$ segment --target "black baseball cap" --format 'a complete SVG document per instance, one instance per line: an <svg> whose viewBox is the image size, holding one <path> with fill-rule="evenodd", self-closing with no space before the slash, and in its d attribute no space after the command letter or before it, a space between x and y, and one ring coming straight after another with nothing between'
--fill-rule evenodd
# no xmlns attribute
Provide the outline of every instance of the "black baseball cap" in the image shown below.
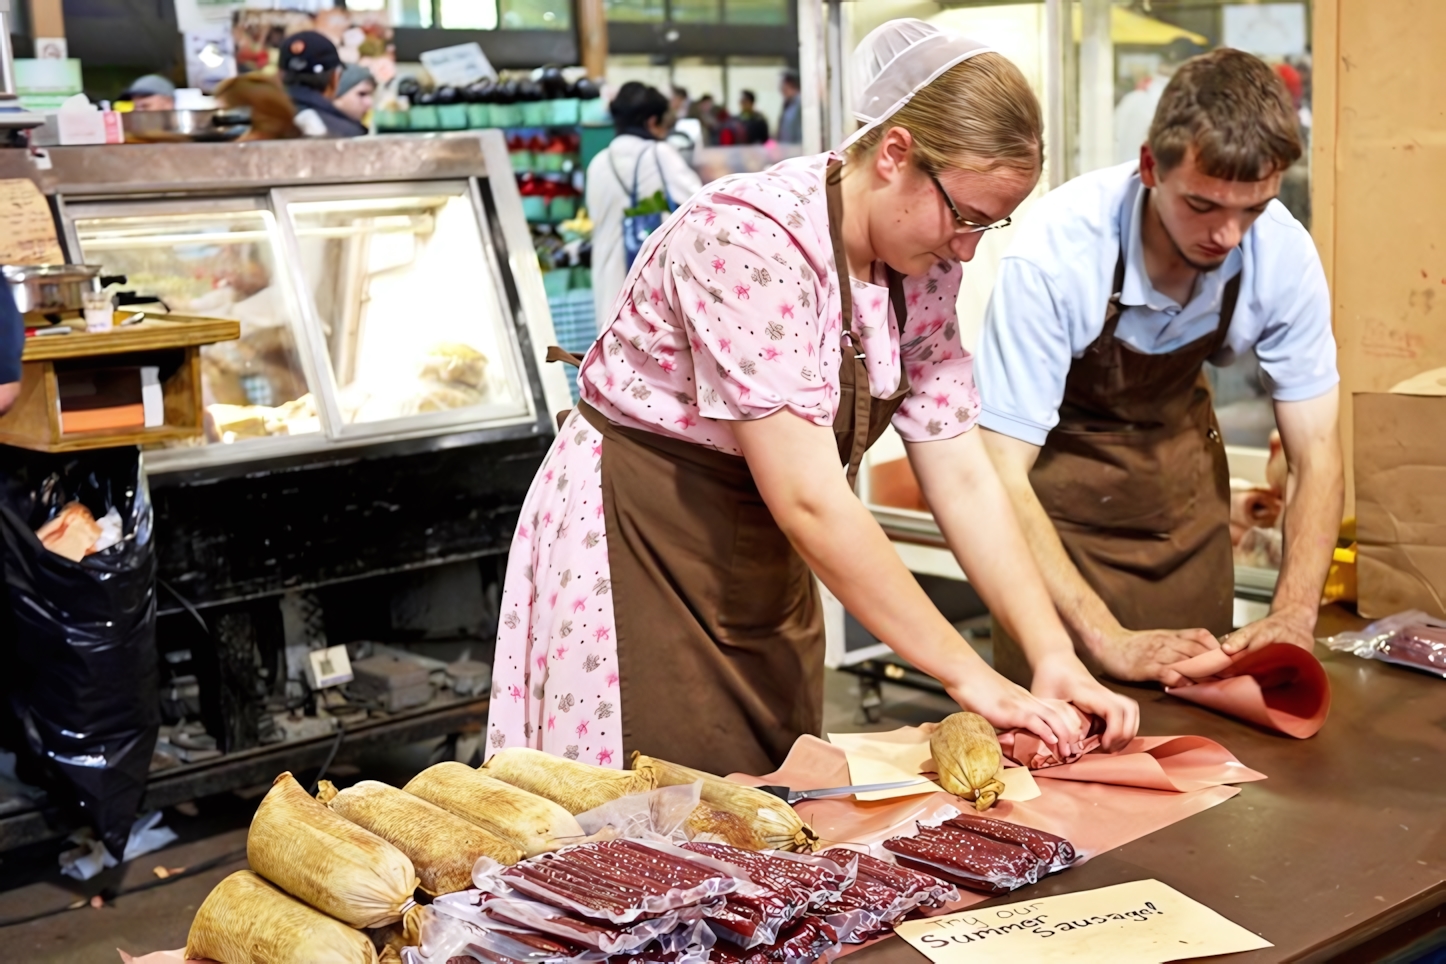
<svg viewBox="0 0 1446 964"><path fill-rule="evenodd" d="M281 69L292 74L324 74L343 67L336 46L328 37L316 31L302 31L285 39L280 46Z"/></svg>

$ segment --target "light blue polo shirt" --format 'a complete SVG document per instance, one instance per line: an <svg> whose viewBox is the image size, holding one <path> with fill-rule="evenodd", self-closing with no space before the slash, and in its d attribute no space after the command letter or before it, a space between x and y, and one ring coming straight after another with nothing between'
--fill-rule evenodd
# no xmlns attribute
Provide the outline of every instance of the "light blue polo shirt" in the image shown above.
<svg viewBox="0 0 1446 964"><path fill-rule="evenodd" d="M1279 201L1272 201L1221 267L1200 277L1189 303L1183 306L1155 290L1144 267L1140 228L1145 195L1135 161L1080 176L1046 195L1032 208L1003 258L986 313L974 370L983 404L980 425L1039 446L1056 423L1070 365L1101 335L1122 236L1125 241L1125 275L1116 337L1143 354L1169 353L1217 329L1226 281L1240 273L1240 292L1224 345L1209 361L1223 367L1254 348L1272 399L1296 402L1321 396L1339 382L1328 291L1319 257L1309 233Z"/></svg>

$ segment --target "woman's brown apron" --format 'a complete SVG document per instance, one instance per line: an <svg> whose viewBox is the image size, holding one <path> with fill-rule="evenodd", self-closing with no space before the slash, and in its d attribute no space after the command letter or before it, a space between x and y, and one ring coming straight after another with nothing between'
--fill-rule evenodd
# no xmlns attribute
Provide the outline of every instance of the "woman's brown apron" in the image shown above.
<svg viewBox="0 0 1446 964"><path fill-rule="evenodd" d="M1229 528L1229 471L1203 363L1223 346L1239 293L1240 274L1225 284L1218 329L1172 352L1154 355L1138 352L1116 338L1125 268L1122 252L1117 262L1103 331L1069 369L1059 423L1050 433L1029 476L1033 489L1053 522L1073 563L1125 629L1205 628L1218 636L1230 631L1233 612L1233 564ZM994 664L1003 675L1027 685L1031 674L1023 652L994 621ZM1099 665L1081 649L1081 655L1096 673Z"/></svg>
<svg viewBox="0 0 1446 964"><path fill-rule="evenodd" d="M604 437L601 472L618 657L624 752L636 751L714 773L766 773L778 768L799 735L819 733L822 723L824 629L821 602L809 568L774 521L741 457L614 423L583 401L578 410ZM871 398L863 358L844 334L838 409L833 428L851 486L864 451L879 437L908 392L907 375L901 370L899 389L887 399ZM829 170L827 198L836 266L847 265L839 231L842 211L838 165ZM890 298L901 333L906 320L901 277L890 271ZM847 272L839 271L843 318L854 317Z"/></svg>

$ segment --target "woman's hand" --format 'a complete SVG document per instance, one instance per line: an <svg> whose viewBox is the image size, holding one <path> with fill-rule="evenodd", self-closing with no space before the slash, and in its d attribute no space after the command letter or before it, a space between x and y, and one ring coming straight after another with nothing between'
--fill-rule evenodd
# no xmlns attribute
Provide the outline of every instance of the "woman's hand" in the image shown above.
<svg viewBox="0 0 1446 964"><path fill-rule="evenodd" d="M1035 669L1031 691L1034 696L1047 700L1062 700L1072 704L1081 711L1105 719L1106 729L1101 742L1104 749L1113 752L1124 748L1137 734L1139 723L1139 710L1137 701L1113 692L1100 683L1072 653L1053 656Z"/></svg>
<svg viewBox="0 0 1446 964"><path fill-rule="evenodd" d="M1035 734L1054 750L1066 744L1081 742L1086 734L1080 724L1079 715L1071 712L1067 706L1057 700L1043 699L1001 676L981 663L980 667L953 680L942 680L949 695L963 708L980 715L998 730L1021 729Z"/></svg>

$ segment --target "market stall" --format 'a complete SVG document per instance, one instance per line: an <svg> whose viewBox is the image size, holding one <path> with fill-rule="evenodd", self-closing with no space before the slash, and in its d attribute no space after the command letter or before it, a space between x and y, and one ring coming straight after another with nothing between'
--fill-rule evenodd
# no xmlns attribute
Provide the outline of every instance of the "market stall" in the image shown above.
<svg viewBox="0 0 1446 964"><path fill-rule="evenodd" d="M219 953L256 923L235 915L240 907L294 914L312 941L329 932L369 960L368 933L382 960L517 959L524 944L562 961L636 955L638 960L809 960L854 953L859 961L949 960L948 935L1008 936L1006 907L1045 914L1045 898L1146 893L1200 913L1168 959L1235 950L1243 961L1390 959L1435 931L1443 899L1442 813L1434 800L1441 749L1430 737L1439 678L1321 646L1316 650L1334 699L1330 724L1305 741L1246 724L1164 693L1143 699L1143 731L1191 736L1143 737L1119 754L1071 753L1068 764L1036 754L1019 734L1000 733L993 762L983 761L992 733L948 729L955 720L882 734L801 739L780 772L725 781L642 755L625 771L606 770L524 749L503 750L477 771L451 762L430 768L400 789L367 780L339 793L325 784L314 800L283 774L251 823L251 870L226 879L199 911L191 932L191 959ZM778 795L806 798L804 783L859 780L858 746L871 739L877 745L924 746L925 774L946 787L848 787L785 807ZM295 857L313 844L291 839L298 823L361 854L343 873L312 876ZM1322 615L1322 633L1360 625L1360 620L1334 609ZM1092 923L1152 931L1151 912ZM1366 767L1372 779L1322 783L1322 776ZM979 792L1001 771L1005 779L997 802ZM180 951L141 960L180 962ZM1060 938L1077 928L1055 926L1048 936ZM800 786L752 788L786 781Z"/></svg>
<svg viewBox="0 0 1446 964"><path fill-rule="evenodd" d="M68 261L99 263L129 278L123 302L155 319L201 313L239 330L239 339L199 348L195 424L185 438L142 438L156 516L163 702L169 724L191 721L146 805L155 807L245 782L261 754L267 771L335 753L339 743L400 742L458 733L486 714L486 685L423 667L426 698L348 712L345 722L313 710L295 720L297 696L321 689L302 672L307 650L350 641L345 604L325 615L316 593L335 586L385 613L390 585L366 579L467 563L477 577L459 588L485 635L487 570L473 562L506 551L518 503L553 432L552 413L570 404L562 374L542 366L540 354L554 338L543 287L504 138L496 131L355 140L102 146L51 149L44 167L19 150L0 157L0 178L29 178L51 199ZM57 832L54 819L35 811L10 815L0 836L10 846ZM310 619L299 636L277 609L284 598L294 611L300 592Z"/></svg>

